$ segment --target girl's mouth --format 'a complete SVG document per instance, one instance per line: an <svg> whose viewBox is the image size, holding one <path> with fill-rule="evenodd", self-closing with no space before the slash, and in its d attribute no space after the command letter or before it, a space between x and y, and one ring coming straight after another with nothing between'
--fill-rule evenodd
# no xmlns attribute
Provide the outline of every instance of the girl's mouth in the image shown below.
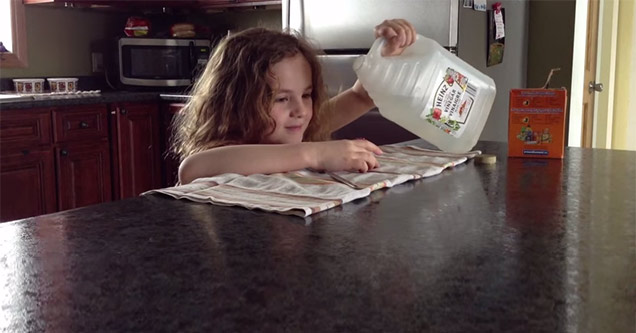
<svg viewBox="0 0 636 333"><path fill-rule="evenodd" d="M302 130L303 126L301 125L297 125L299 126L286 126L285 128L289 131L298 131Z"/></svg>

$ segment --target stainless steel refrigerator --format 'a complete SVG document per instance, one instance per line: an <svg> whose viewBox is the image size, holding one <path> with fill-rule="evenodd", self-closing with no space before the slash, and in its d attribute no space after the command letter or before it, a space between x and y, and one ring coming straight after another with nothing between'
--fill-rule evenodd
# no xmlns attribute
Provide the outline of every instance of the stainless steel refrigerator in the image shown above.
<svg viewBox="0 0 636 333"><path fill-rule="evenodd" d="M356 79L356 75L352 68L353 61L359 56L367 53L374 40L374 27L386 19L401 18L406 19L414 25L418 33L433 39L452 52L457 51L458 31L459 0L283 0L282 9L282 27L297 31L323 51L324 55L319 56L323 66L323 74L328 91L331 96L352 86ZM378 110L373 110L358 120L335 133L334 138L351 138L364 137L378 144L391 143L416 138L416 136L380 116Z"/></svg>

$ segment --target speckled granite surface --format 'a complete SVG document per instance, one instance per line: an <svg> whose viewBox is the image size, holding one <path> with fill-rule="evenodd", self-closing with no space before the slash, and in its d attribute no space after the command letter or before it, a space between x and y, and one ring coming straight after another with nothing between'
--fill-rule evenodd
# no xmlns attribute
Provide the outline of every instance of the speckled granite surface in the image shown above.
<svg viewBox="0 0 636 333"><path fill-rule="evenodd" d="M188 96L174 93L144 92L128 92L123 91L119 92L105 92L95 95L74 95L61 96L53 98L47 98L23 101L0 101L0 110L7 110L67 106L89 104L114 103L117 102L133 102L156 101L163 101L184 102L188 100Z"/></svg>
<svg viewBox="0 0 636 333"><path fill-rule="evenodd" d="M633 332L636 324L636 189L636 152L568 148L565 160L506 159L505 144L482 143L477 147L498 155L497 165L475 165L472 161L434 177L374 192L371 196L304 219L241 209L178 201L161 196L142 197L0 224L1 331L90 332L94 331L239 332L269 331L314 332L367 332Z"/></svg>

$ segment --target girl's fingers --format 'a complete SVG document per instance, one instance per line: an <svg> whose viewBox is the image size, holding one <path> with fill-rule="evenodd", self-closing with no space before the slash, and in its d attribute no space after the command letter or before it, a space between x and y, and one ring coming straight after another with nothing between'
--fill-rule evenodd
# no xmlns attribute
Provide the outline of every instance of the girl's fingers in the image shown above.
<svg viewBox="0 0 636 333"><path fill-rule="evenodd" d="M403 25L396 21L397 20L392 20L388 22L387 23L387 24L390 30L393 31L393 36L389 38L389 41L395 45L393 46L402 47L406 41L406 32Z"/></svg>
<svg viewBox="0 0 636 333"><path fill-rule="evenodd" d="M379 165L375 156L372 152L367 151L360 155L359 159L362 163L363 161L364 167L365 167L363 172L366 172L379 166Z"/></svg>
<svg viewBox="0 0 636 333"><path fill-rule="evenodd" d="M389 39L392 37L397 35L396 31L391 28L387 19L380 24L376 26L374 30L376 38L381 37L385 37L383 38Z"/></svg>
<svg viewBox="0 0 636 333"><path fill-rule="evenodd" d="M359 146L366 150L371 152L377 155L381 155L383 153L381 149L376 145L369 141L364 139L358 139Z"/></svg>
<svg viewBox="0 0 636 333"><path fill-rule="evenodd" d="M383 37L390 41L397 42L399 47L405 47L411 45L415 41L416 33L414 28L411 23L403 19L394 19L392 20L386 20L379 25L375 27L375 33L376 37Z"/></svg>
<svg viewBox="0 0 636 333"><path fill-rule="evenodd" d="M406 40L404 45L402 46L404 47L412 45L415 41L416 35L415 29L411 24L411 23L405 20L401 19L399 20L398 21L401 26L402 26L404 31L406 35Z"/></svg>
<svg viewBox="0 0 636 333"><path fill-rule="evenodd" d="M392 56L401 54L404 49L414 43L416 38L416 32L411 23L403 19L384 20L381 24L375 27L375 34L376 38L383 37L386 41L381 53L384 56Z"/></svg>

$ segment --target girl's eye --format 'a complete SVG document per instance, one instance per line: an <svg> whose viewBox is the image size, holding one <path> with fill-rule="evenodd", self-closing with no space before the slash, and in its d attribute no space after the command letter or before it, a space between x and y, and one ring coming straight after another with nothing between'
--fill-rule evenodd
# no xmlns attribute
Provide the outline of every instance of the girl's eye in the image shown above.
<svg viewBox="0 0 636 333"><path fill-rule="evenodd" d="M307 94L303 94L302 97L303 98L312 98L312 94L310 93L305 93Z"/></svg>
<svg viewBox="0 0 636 333"><path fill-rule="evenodd" d="M286 102L288 101L288 98L286 97L278 97L277 99L276 97L274 101L277 103Z"/></svg>

